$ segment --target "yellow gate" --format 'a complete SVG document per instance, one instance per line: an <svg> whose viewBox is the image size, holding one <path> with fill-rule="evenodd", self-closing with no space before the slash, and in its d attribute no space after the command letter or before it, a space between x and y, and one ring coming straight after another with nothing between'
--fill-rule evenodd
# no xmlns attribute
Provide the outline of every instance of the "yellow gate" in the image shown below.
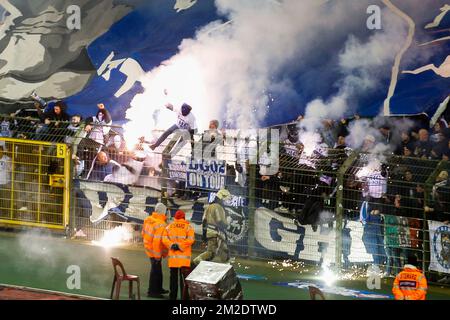
<svg viewBox="0 0 450 320"><path fill-rule="evenodd" d="M0 137L0 224L40 227L54 229L63 229L69 224L70 149L64 144L58 144L46 142L13 139Z"/></svg>

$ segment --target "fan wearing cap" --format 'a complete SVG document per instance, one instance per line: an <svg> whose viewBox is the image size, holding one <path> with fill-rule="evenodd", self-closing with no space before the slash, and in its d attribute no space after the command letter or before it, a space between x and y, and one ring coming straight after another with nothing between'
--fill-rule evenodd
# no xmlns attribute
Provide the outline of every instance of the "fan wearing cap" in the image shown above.
<svg viewBox="0 0 450 320"><path fill-rule="evenodd" d="M166 108L177 113L177 123L172 126L163 133L158 139L155 143L150 146L151 149L154 150L160 145L173 133L177 130L187 130L190 134L192 139L194 133L197 128L196 119L192 112L192 108L189 104L185 103L182 104L181 108L175 108L173 104L167 102ZM167 92L164 93L167 95Z"/></svg>
<svg viewBox="0 0 450 320"><path fill-rule="evenodd" d="M373 148L375 145L376 140L374 136L372 135L369 135L365 136L361 150L363 152L370 152Z"/></svg>
<svg viewBox="0 0 450 320"><path fill-rule="evenodd" d="M202 261L211 261L217 256L221 263L229 262L229 252L227 244L227 237L226 233L227 225L226 213L224 207L224 202L232 196L229 191L225 189L221 189L216 195L212 202L205 208L202 220L202 229L203 233L202 237L203 243L207 245L206 251L201 254L193 261L196 266Z"/></svg>
<svg viewBox="0 0 450 320"><path fill-rule="evenodd" d="M162 240L166 248L169 250L168 255L168 265L170 269L170 292L169 296L171 300L176 300L178 293L178 277L182 294L182 298L184 301L187 297L187 288L184 284L184 280L190 272L191 258L191 249L194 242L194 230L188 221L185 220L185 213L179 209L174 216L174 221L167 226L164 231Z"/></svg>

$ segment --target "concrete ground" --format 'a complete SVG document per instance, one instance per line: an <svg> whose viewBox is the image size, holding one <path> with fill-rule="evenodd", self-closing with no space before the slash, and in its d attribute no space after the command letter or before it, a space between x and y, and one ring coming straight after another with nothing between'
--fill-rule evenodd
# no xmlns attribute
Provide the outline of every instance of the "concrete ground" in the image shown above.
<svg viewBox="0 0 450 320"><path fill-rule="evenodd" d="M113 270L110 257L117 257L122 261L127 272L139 276L141 280L141 293L142 299L148 299L146 295L150 264L141 246L132 246L106 249L89 243L52 237L35 233L23 232L0 232L0 284L15 285L103 298L109 298L113 276ZM295 300L310 299L307 287L309 283L324 289L326 299L332 299L336 300L374 298L373 294L384 295L387 300L391 294L392 279L382 279L380 290L367 290L366 277L361 277L355 280L341 280L327 287L317 276L317 269L299 263L249 260L243 259L235 259L233 263L236 272L240 277L245 299L272 300ZM72 290L68 289L67 282L69 277L68 268L74 265L80 267L81 275L81 288ZM450 300L450 288L430 285L428 299ZM163 262L164 278L164 286L167 290L169 286L169 274L167 266ZM128 299L128 286L123 285L120 299Z"/></svg>

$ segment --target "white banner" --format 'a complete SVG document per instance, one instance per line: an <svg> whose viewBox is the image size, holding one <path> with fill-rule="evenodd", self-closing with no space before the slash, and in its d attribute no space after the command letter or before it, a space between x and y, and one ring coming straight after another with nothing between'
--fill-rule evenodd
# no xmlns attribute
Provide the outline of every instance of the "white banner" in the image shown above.
<svg viewBox="0 0 450 320"><path fill-rule="evenodd" d="M255 211L255 237L259 244L266 249L275 252L282 252L287 254L295 259L300 259L318 262L321 258L325 261L335 262L335 248L336 234L334 228L328 228L325 224L320 227L315 232L310 225L300 226L296 225L291 218L284 217L271 210L264 208L260 208ZM350 230L351 244L350 253L348 257L350 262L359 263L373 262L372 256L368 254L362 240L363 228L360 222L353 221L349 221L347 226Z"/></svg>
<svg viewBox="0 0 450 320"><path fill-rule="evenodd" d="M186 185L188 188L195 187L204 189L208 189L219 190L225 187L226 170L226 166L224 162L212 161L208 162L203 160L201 163L189 163L187 166Z"/></svg>
<svg viewBox="0 0 450 320"><path fill-rule="evenodd" d="M310 225L298 226L290 218L284 217L271 210L264 208L258 208L255 213L254 236L260 247L275 254L282 253L292 258L318 262L322 259L333 263L335 259L335 245L336 235L334 227L330 228L326 225L322 225L315 232ZM143 221L149 215L145 210L153 206L159 201L161 194L160 190L151 188L135 187L114 183L79 181L79 192L83 193L89 204L81 201L78 210L85 210L91 214L90 219L92 223L96 223L104 219L109 215L114 213L128 219ZM249 226L243 208L246 204L245 198L234 195L226 208L228 227L227 232L230 243L238 243L245 240ZM345 241L348 247L348 258L350 262L363 263L372 261L372 256L367 253L362 238L363 228L360 222L350 220L347 225L349 232ZM185 211L187 220L191 221L196 234L202 235L201 219L203 212L203 206L208 202L206 198L200 198L195 202L172 199L171 207Z"/></svg>
<svg viewBox="0 0 450 320"><path fill-rule="evenodd" d="M432 221L428 221L429 226L430 242L430 263L429 270L431 270L443 273L450 273L450 226L445 224L441 222Z"/></svg>

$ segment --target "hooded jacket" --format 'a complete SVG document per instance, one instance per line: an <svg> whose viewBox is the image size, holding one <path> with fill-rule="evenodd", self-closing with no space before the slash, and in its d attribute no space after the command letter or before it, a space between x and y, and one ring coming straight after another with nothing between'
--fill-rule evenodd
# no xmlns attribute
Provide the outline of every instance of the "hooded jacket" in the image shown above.
<svg viewBox="0 0 450 320"><path fill-rule="evenodd" d="M202 222L203 220L203 232L207 234L205 235L207 239L211 238L218 237L225 241L226 235L227 223L225 210L221 204L215 202L210 204L206 207L204 212Z"/></svg>
<svg viewBox="0 0 450 320"><path fill-rule="evenodd" d="M191 254L192 256L191 248L195 240L194 237L194 230L190 223L184 219L176 219L166 227L163 234L163 242L165 246L168 250L168 264L169 268L173 268L190 267L191 261ZM173 244L178 244L180 250L172 250L171 248Z"/></svg>
<svg viewBox="0 0 450 320"><path fill-rule="evenodd" d="M166 226L167 226L166 221L167 218L165 214L156 212L153 212L151 216L147 217L144 222L142 233L146 255L150 258L160 259L167 256L168 253L162 242L163 233Z"/></svg>
<svg viewBox="0 0 450 320"><path fill-rule="evenodd" d="M427 281L425 277L421 271L414 266L408 264L404 266L404 270L400 272L394 280L393 289L392 291L396 300L425 300L427 291Z"/></svg>

